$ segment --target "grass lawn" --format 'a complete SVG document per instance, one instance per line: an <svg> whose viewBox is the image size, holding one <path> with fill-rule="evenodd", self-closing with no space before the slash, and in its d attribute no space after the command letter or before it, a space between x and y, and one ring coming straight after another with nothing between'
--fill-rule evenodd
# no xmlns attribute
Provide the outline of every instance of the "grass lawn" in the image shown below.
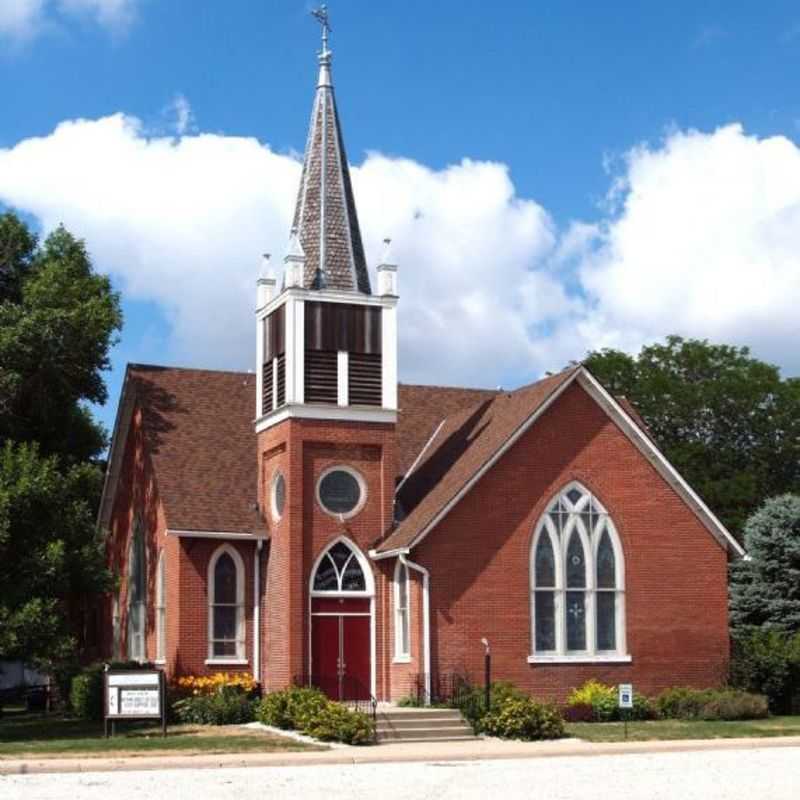
<svg viewBox="0 0 800 800"><path fill-rule="evenodd" d="M160 727L145 723L129 722L117 724L117 734L114 738L104 739L102 723L84 721L57 714L45 715L28 713L23 710L6 707L4 715L0 719L0 758L75 756L87 757L109 755L148 755L174 753L183 755L252 752L272 752L326 749L256 730L245 729L238 726L219 727L194 725L177 725L169 727L166 739L161 736Z"/></svg>
<svg viewBox="0 0 800 800"><path fill-rule="evenodd" d="M778 716L765 719L745 721L698 721L660 720L628 723L628 741L635 741L759 737L800 736L800 716ZM592 742L611 742L624 741L624 725L621 721L612 723L570 723L565 726L567 735Z"/></svg>

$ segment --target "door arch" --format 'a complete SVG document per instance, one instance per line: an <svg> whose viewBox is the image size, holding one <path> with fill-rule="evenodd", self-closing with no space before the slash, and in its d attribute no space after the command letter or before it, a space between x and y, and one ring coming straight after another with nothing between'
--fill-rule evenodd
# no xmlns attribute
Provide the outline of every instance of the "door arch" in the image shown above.
<svg viewBox="0 0 800 800"><path fill-rule="evenodd" d="M334 700L368 700L375 692L374 577L368 561L358 547L346 537L342 536L331 542L316 558L309 579L309 680Z"/></svg>

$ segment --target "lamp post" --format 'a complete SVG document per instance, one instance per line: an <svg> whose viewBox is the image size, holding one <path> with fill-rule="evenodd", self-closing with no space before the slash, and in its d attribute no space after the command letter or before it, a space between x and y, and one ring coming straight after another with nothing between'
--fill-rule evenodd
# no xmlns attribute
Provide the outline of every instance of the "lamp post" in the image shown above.
<svg viewBox="0 0 800 800"><path fill-rule="evenodd" d="M485 671L485 709L487 713L490 711L491 699L491 658L490 647L488 639L484 637L480 640L485 649L485 657L484 661Z"/></svg>

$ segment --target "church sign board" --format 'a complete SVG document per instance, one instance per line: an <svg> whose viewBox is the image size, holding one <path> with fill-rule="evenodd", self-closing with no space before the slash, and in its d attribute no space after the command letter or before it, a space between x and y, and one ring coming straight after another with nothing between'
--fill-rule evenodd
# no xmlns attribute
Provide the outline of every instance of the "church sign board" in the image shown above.
<svg viewBox="0 0 800 800"><path fill-rule="evenodd" d="M162 734L166 735L165 683L163 670L107 670L104 674L104 712L105 734L107 738L110 724L113 735L115 720L148 719L161 721Z"/></svg>

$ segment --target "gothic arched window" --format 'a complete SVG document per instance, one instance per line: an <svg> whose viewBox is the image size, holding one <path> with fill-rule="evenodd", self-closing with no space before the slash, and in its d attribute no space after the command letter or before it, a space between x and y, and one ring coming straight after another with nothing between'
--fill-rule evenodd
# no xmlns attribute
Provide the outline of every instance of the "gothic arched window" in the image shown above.
<svg viewBox="0 0 800 800"><path fill-rule="evenodd" d="M538 523L532 544L530 569L533 659L577 658L604 659L625 656L624 562L621 545L612 520L601 503L579 484L571 483L553 500Z"/></svg>
<svg viewBox="0 0 800 800"><path fill-rule="evenodd" d="M333 544L322 556L319 560L314 575L312 587L313 592L361 593L369 591L368 579L360 558L354 549L346 542L340 539Z"/></svg>
<svg viewBox="0 0 800 800"><path fill-rule="evenodd" d="M146 557L143 524L138 514L134 520L133 533L129 549L128 566L127 599L128 603L127 632L127 642L128 656L130 660L145 661L146 601Z"/></svg>
<svg viewBox="0 0 800 800"><path fill-rule="evenodd" d="M229 545L223 545L214 554L209 562L208 577L209 623L209 660L223 661L243 661L245 656L244 564L239 552Z"/></svg>

